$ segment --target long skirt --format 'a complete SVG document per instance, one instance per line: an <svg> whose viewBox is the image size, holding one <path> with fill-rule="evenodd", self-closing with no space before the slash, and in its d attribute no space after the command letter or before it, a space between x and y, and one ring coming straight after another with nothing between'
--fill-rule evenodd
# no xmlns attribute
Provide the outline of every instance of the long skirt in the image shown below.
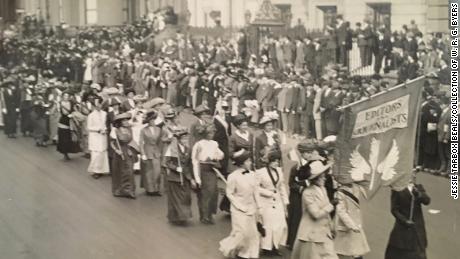
<svg viewBox="0 0 460 259"><path fill-rule="evenodd" d="M166 185L167 198L168 208L168 213L167 217L170 222L186 221L192 217L191 204L191 187L189 181L184 181L182 186L179 182L168 181Z"/></svg>
<svg viewBox="0 0 460 259"><path fill-rule="evenodd" d="M23 133L27 133L25 132L31 133L33 130L33 123L31 117L31 112L32 110L30 106L30 101L28 101L28 103L23 104L25 107L21 109L21 132Z"/></svg>
<svg viewBox="0 0 460 259"><path fill-rule="evenodd" d="M117 154L114 154L112 160L112 191L114 196L122 196L135 197L135 182L133 170L133 166L134 162L132 158L125 155L123 161L122 157Z"/></svg>
<svg viewBox="0 0 460 259"><path fill-rule="evenodd" d="M57 141L58 135L57 131L58 131L59 114L57 113L51 113L49 119L49 135L51 140L53 140Z"/></svg>
<svg viewBox="0 0 460 259"><path fill-rule="evenodd" d="M319 243L315 242L309 242L300 240L296 240L294 246L291 256L291 259L339 259L335 252L332 239L327 241L328 242L323 242Z"/></svg>
<svg viewBox="0 0 460 259"><path fill-rule="evenodd" d="M109 166L108 152L106 151L91 151L91 159L88 168L88 172L92 174L109 174L110 171Z"/></svg>
<svg viewBox="0 0 460 259"><path fill-rule="evenodd" d="M208 220L212 218L212 215L217 213L218 192L217 181L218 179L216 173L213 171L211 166L206 166L200 165L201 177L201 181L202 181L200 190L198 192L198 203L200 215L200 219L204 219Z"/></svg>
<svg viewBox="0 0 460 259"><path fill-rule="evenodd" d="M161 162L159 158L152 158L154 159L142 160L141 163L141 181L140 186L145 189L147 193L154 192L158 192L160 191L161 181Z"/></svg>
<svg viewBox="0 0 460 259"><path fill-rule="evenodd" d="M289 198L290 202L288 206L288 222L287 220L288 227L288 231L287 246L292 249L293 246L296 239L296 238L302 215L302 207L301 194L297 192L293 192L291 191Z"/></svg>
<svg viewBox="0 0 460 259"><path fill-rule="evenodd" d="M47 141L49 138L48 126L47 119L45 118L34 118L32 119L33 125L33 135L35 140L40 142Z"/></svg>
<svg viewBox="0 0 460 259"><path fill-rule="evenodd" d="M72 140L72 135L70 129L68 129L58 128L58 136L57 151L63 154L73 153L77 153L81 152L81 150L79 142L75 141Z"/></svg>
<svg viewBox="0 0 460 259"><path fill-rule="evenodd" d="M18 117L16 111L7 111L9 112L5 114L4 121L5 126L4 130L5 134L9 135L10 134L16 134L17 132L17 121Z"/></svg>
<svg viewBox="0 0 460 259"><path fill-rule="evenodd" d="M359 232L355 232L351 231L337 231L336 236L334 240L334 244L335 250L338 255L351 256L361 256L367 254L370 250L364 231L362 230Z"/></svg>
<svg viewBox="0 0 460 259"><path fill-rule="evenodd" d="M229 236L224 239L220 241L220 246L219 250L222 252L225 257L233 257L238 256L244 258L259 258L259 254L260 238L259 233L257 229L257 223L255 215L248 215L238 210L232 208L231 212L232 226L232 230Z"/></svg>
<svg viewBox="0 0 460 259"><path fill-rule="evenodd" d="M384 259L426 259L426 253L425 249L419 246L415 249L411 250L407 250L399 248L392 246L388 246L386 249L385 255Z"/></svg>

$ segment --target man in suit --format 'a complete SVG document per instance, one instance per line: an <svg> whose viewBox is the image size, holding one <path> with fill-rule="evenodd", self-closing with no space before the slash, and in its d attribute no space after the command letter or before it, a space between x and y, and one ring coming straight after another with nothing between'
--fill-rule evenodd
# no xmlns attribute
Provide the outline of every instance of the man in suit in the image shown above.
<svg viewBox="0 0 460 259"><path fill-rule="evenodd" d="M442 110L438 103L437 104L436 98L434 95L434 90L430 87L426 87L425 91L427 95L426 100L422 105L421 112L420 130L420 134L419 141L420 141L419 150L422 156L422 165L424 170L427 170L433 174L438 167L438 141L437 126Z"/></svg>
<svg viewBox="0 0 460 259"><path fill-rule="evenodd" d="M400 191L392 190L391 199L391 212L396 219L385 253L385 259L426 259L426 255L427 239L423 214L422 205L429 205L431 201L423 186L412 181L404 190Z"/></svg>
<svg viewBox="0 0 460 259"><path fill-rule="evenodd" d="M313 109L315 97L315 93L313 89L313 86L311 82L307 82L306 86L300 88L299 95L299 101L298 110L300 114L300 130L303 136L309 139L316 137L314 124Z"/></svg>
<svg viewBox="0 0 460 259"><path fill-rule="evenodd" d="M367 65L366 52L366 48L368 43L365 37L364 32L365 34L364 29L361 28L361 23L360 22L356 23L356 28L355 33L357 40L357 44L359 49L361 64L361 66L365 66Z"/></svg>
<svg viewBox="0 0 460 259"><path fill-rule="evenodd" d="M451 117L450 119L451 110L449 104L449 98L445 96L440 97L441 101L441 105L442 111L439 122L437 127L438 141L438 149L440 161L440 167L438 171L440 173L444 176L447 176L450 169L450 160L451 154L450 145L451 147L450 140L450 127Z"/></svg>
<svg viewBox="0 0 460 259"><path fill-rule="evenodd" d="M4 118L5 127L4 131L8 138L16 138L17 130L17 126L18 114L20 110L20 93L13 82L8 82L5 89L3 91L3 98L4 104L1 106L3 107L2 111Z"/></svg>
<svg viewBox="0 0 460 259"><path fill-rule="evenodd" d="M347 43L348 29L346 24L343 20L343 16L339 15L337 17L337 23L336 32L339 57L339 63L345 66L346 66L347 62L347 56L348 58L346 44Z"/></svg>
<svg viewBox="0 0 460 259"><path fill-rule="evenodd" d="M374 51L375 59L375 63L374 70L375 74L379 74L382 67L382 64L385 58L389 57L391 53L392 49L392 45L391 40L389 36L385 35L385 31L383 28L379 30L377 34L376 43Z"/></svg>
<svg viewBox="0 0 460 259"><path fill-rule="evenodd" d="M264 113L272 110L273 106L271 103L273 96L273 94L274 90L273 85L268 79L267 75L263 75L262 79L259 81L259 85L256 91L256 98L258 102Z"/></svg>
<svg viewBox="0 0 460 259"><path fill-rule="evenodd" d="M363 41L363 45L365 42L364 53L364 61L365 61L364 65L367 66L372 64L372 51L374 47L375 43L375 36L369 21L367 19L365 22L364 20L363 31L363 37L364 35Z"/></svg>
<svg viewBox="0 0 460 259"><path fill-rule="evenodd" d="M308 36L305 40L304 50L305 60L305 64L307 68L309 73L313 74L315 69L316 64L315 59L316 53L315 46L311 38L309 37Z"/></svg>
<svg viewBox="0 0 460 259"><path fill-rule="evenodd" d="M131 88L129 90L128 88L125 92L127 99L124 101L122 103L120 109L121 107L121 112L127 112L133 110L136 106L134 99L135 90Z"/></svg>

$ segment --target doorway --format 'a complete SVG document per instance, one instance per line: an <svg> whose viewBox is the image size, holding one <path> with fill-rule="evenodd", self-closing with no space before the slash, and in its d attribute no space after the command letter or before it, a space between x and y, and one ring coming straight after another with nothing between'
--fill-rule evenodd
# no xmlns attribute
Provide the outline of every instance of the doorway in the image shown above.
<svg viewBox="0 0 460 259"><path fill-rule="evenodd" d="M373 25L376 29L384 26L388 29L387 30L391 31L391 3L368 3L367 6L367 16L370 20Z"/></svg>

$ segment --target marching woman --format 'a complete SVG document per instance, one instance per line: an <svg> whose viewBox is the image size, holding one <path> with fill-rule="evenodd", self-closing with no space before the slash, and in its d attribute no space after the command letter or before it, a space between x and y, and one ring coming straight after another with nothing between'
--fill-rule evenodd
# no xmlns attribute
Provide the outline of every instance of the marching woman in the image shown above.
<svg viewBox="0 0 460 259"><path fill-rule="evenodd" d="M183 225L192 217L191 206L191 191L192 169L190 159L190 149L188 146L188 140L186 137L188 133L186 130L179 130L173 134L177 140L175 143L176 147L168 149L165 153L164 160L164 166L166 169L166 188L168 208L168 221L174 224Z"/></svg>
<svg viewBox="0 0 460 259"><path fill-rule="evenodd" d="M86 124L88 135L88 149L90 152L90 163L88 167L88 171L94 179L98 179L100 177L105 174L109 174L110 171L109 166L109 162L107 148L108 150L106 121L107 119L107 113L102 110L102 97L96 97L93 102L94 102L94 107L92 112L88 115Z"/></svg>
<svg viewBox="0 0 460 259"><path fill-rule="evenodd" d="M260 198L257 180L252 169L252 164L251 153L242 149L232 157L236 168L228 177L226 188L226 194L231 204L231 209L232 230L229 236L220 242L220 250L226 257L251 258L259 258L260 236L257 227L257 216L260 210Z"/></svg>
<svg viewBox="0 0 460 259"><path fill-rule="evenodd" d="M334 210L334 205L329 201L325 187L324 187L326 179L325 173L330 169L331 164L324 165L321 161L315 161L310 164L310 174L309 180L311 185L304 190L302 194L302 203L303 213L292 252L291 259L338 259L335 251L334 246L331 228L331 219L329 213ZM335 199L333 203L338 203Z"/></svg>
<svg viewBox="0 0 460 259"><path fill-rule="evenodd" d="M130 125L131 113L123 113L115 116L112 131L110 135L110 145L114 152L112 160L112 192L115 197L125 197L133 199L136 199L135 190L135 185L133 169L133 165L137 159L137 154L135 151L135 145L133 145L132 131Z"/></svg>
<svg viewBox="0 0 460 259"><path fill-rule="evenodd" d="M261 210L262 220L267 234L262 238L261 247L264 253L270 255L280 255L279 249L281 245L285 246L287 238L287 224L286 220L287 212L287 206L289 203L288 195L286 189L282 169L280 168L281 152L278 150L271 150L267 155L268 165L256 171L256 176L261 199Z"/></svg>
<svg viewBox="0 0 460 259"><path fill-rule="evenodd" d="M270 114L268 115L264 115L260 121L260 125L263 127L263 131L260 135L256 137L254 145L254 149L255 167L257 169L265 167L267 164L266 155L269 150L279 149L280 145L280 140L279 135L275 127L275 123L277 120L277 114Z"/></svg>
<svg viewBox="0 0 460 259"><path fill-rule="evenodd" d="M360 207L360 202L364 196L364 191L360 185L353 183L349 184L345 184L339 187L337 194L338 198L338 203L336 208L335 225L336 235L334 241L335 250L341 259L362 259L364 254L368 253L370 250L365 233L364 233L362 225L362 217Z"/></svg>
<svg viewBox="0 0 460 259"><path fill-rule="evenodd" d="M430 205L431 199L426 192L425 188L420 184L415 184L415 177L408 185L407 187L400 191L392 190L391 195L391 212L395 219L395 223L391 233L385 253L385 259L426 259L427 236L423 214L422 205Z"/></svg>
<svg viewBox="0 0 460 259"><path fill-rule="evenodd" d="M254 138L251 132L249 132L248 119L245 115L239 114L233 118L233 123L236 129L230 137L229 145L230 153L230 157L234 157L235 153L243 149L250 153L252 160Z"/></svg>
<svg viewBox="0 0 460 259"><path fill-rule="evenodd" d="M163 143L162 140L166 132L162 129L164 122L155 110L151 110L147 112L144 122L149 124L141 130L139 141L139 145L141 150L141 187L145 189L147 195L152 196L161 196L160 189L161 180Z"/></svg>
<svg viewBox="0 0 460 259"><path fill-rule="evenodd" d="M36 146L41 147L46 147L49 138L48 125L47 123L48 119L48 109L49 105L45 103L43 97L37 94L34 101L31 109L30 118L32 123L33 133L34 138L36 143Z"/></svg>
<svg viewBox="0 0 460 259"><path fill-rule="evenodd" d="M80 143L79 145L76 129L73 125L76 125L70 120L72 120L74 109L73 103L70 98L70 93L66 92L62 94L62 100L60 103L60 110L61 116L58 123L58 136L57 151L63 154L65 160L70 160L68 154L73 153L77 153L81 152Z"/></svg>
<svg viewBox="0 0 460 259"><path fill-rule="evenodd" d="M192 160L194 180L191 185L195 185L198 189L198 203L200 215L200 221L204 224L214 224L212 216L217 213L218 192L217 183L218 177L214 169L219 168L220 164L219 161L224 158L224 154L218 147L218 143L213 140L215 129L212 124L198 126L197 131L202 139L200 141L196 142L192 149Z"/></svg>

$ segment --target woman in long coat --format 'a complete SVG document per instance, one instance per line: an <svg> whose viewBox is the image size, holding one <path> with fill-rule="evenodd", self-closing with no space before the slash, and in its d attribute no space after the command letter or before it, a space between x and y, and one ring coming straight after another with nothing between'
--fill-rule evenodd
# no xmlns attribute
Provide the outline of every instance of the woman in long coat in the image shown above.
<svg viewBox="0 0 460 259"><path fill-rule="evenodd" d="M142 129L140 134L139 143L142 161L141 164L141 187L145 189L148 196L161 196L160 190L161 181L163 146L163 139L166 133L162 127L164 123L155 111L152 110L148 112L144 123L148 123L148 126Z"/></svg>
<svg viewBox="0 0 460 259"><path fill-rule="evenodd" d="M137 159L137 154L132 147L132 131L129 122L131 115L130 113L124 113L116 116L114 119L112 131L110 135L111 138L110 145L114 152L112 159L112 192L115 197L125 197L133 199L136 199L133 166Z"/></svg>
<svg viewBox="0 0 460 259"><path fill-rule="evenodd" d="M191 190L192 170L190 158L190 150L186 136L188 132L184 130L183 131L179 131L174 134L177 139L177 142L173 142L176 147L169 149L172 152L166 152L164 159L164 166L166 169L166 188L168 208L168 220L172 223L182 225L192 217L191 206Z"/></svg>
<svg viewBox="0 0 460 259"><path fill-rule="evenodd" d="M391 199L391 212L396 219L385 253L385 259L426 259L427 238L422 208L422 205L429 205L431 200L422 185L410 183L407 188L401 191L392 190Z"/></svg>
<svg viewBox="0 0 460 259"><path fill-rule="evenodd" d="M37 146L41 147L45 147L49 137L48 127L47 122L48 116L47 112L48 104L45 104L42 96L37 96L34 102L32 107L30 116L32 124L33 131L33 135Z"/></svg>
<svg viewBox="0 0 460 259"><path fill-rule="evenodd" d="M263 128L263 132L256 137L254 145L254 158L255 168L257 169L265 167L267 163L266 156L269 150L279 149L280 143L279 133L275 130L274 125L277 119L273 117L265 116L260 120L260 124Z"/></svg>
<svg viewBox="0 0 460 259"><path fill-rule="evenodd" d="M303 215L298 230L296 239L290 259L338 259L334 246L331 228L331 223L330 212L334 210L334 205L330 202L324 185L326 180L325 174L329 169L331 165L325 165L320 161L315 161L310 164L311 174L308 180L311 182L311 185L304 190L302 194L302 201ZM334 204L337 202L334 200Z"/></svg>
<svg viewBox="0 0 460 259"><path fill-rule="evenodd" d="M237 169L230 174L227 181L226 190L226 194L231 203L231 210L232 230L229 236L221 241L219 250L227 257L232 257L237 256L240 258L259 258L260 236L257 227L257 218L260 208L260 200L259 191L257 187L257 180L252 169L252 162L250 152L242 150L233 157Z"/></svg>
<svg viewBox="0 0 460 259"><path fill-rule="evenodd" d="M356 184L350 183L352 184L342 185L337 192L338 202L336 209L335 223L336 236L334 242L335 251L341 259L347 259L360 258L370 251L366 236L363 229L362 222L362 218L360 206L360 202L363 197L362 187Z"/></svg>
<svg viewBox="0 0 460 259"><path fill-rule="evenodd" d="M265 237L262 238L261 247L266 254L279 254L278 249L286 244L287 236L287 224L286 219L287 213L286 209L289 202L283 175L282 169L280 168L281 152L277 150L269 152L268 157L268 165L256 171L256 176L260 195L262 220L266 231Z"/></svg>
<svg viewBox="0 0 460 259"><path fill-rule="evenodd" d="M57 151L63 154L66 160L70 160L68 154L81 152L81 148L78 139L77 135L76 128L71 126L72 122L71 122L73 115L74 110L74 106L70 99L70 93L63 93L62 98L63 98L60 104L60 110L61 116L58 123L58 136Z"/></svg>
<svg viewBox="0 0 460 259"><path fill-rule="evenodd" d="M204 138L197 142L196 142L192 149L192 154L191 156L193 168L194 180L193 184L198 188L198 203L200 215L200 221L204 224L214 224L212 216L217 213L218 191L217 184L218 178L214 169L220 167L219 161L224 158L224 154L218 147L218 143L213 140L215 129L211 123L207 125L199 125L197 129L198 134Z"/></svg>

